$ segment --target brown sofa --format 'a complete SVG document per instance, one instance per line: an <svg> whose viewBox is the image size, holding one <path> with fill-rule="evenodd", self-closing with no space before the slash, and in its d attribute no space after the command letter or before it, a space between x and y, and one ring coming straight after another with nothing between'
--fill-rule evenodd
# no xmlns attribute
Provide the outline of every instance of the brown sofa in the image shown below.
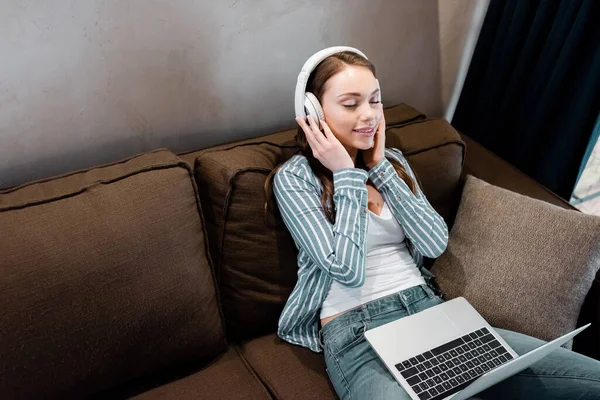
<svg viewBox="0 0 600 400"><path fill-rule="evenodd" d="M269 214L267 226L263 212L263 184L268 171L297 151L293 141L295 129L179 155L161 149L116 163L0 190L0 399L75 398L87 396L100 398L325 399L336 397L328 381L321 355L279 340L275 333L278 316L296 281L296 248L276 213ZM388 145L402 149L418 175L421 185L433 205L452 227L466 172L492 183L566 208L572 207L440 119L430 119L406 104L386 109ZM596 324L575 339L574 349L600 360ZM600 320L597 278L581 312L580 323Z"/></svg>

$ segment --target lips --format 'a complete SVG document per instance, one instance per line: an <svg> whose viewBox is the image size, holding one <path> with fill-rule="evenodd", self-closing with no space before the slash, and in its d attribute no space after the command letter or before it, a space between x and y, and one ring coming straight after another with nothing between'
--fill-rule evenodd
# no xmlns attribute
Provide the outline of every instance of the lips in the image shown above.
<svg viewBox="0 0 600 400"><path fill-rule="evenodd" d="M375 129L374 127L372 128L368 128L354 129L353 131L363 136L370 137L374 135L375 133Z"/></svg>

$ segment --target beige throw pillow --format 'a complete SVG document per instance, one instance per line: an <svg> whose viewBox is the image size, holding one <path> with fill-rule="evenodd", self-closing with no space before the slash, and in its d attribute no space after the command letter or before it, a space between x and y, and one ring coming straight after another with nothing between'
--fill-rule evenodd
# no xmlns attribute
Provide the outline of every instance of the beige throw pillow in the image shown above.
<svg viewBox="0 0 600 400"><path fill-rule="evenodd" d="M472 176L468 175L446 252L436 261L432 269L447 300L461 296L466 298L492 326L516 331L546 340L551 340L575 328L584 299L600 266L600 217L588 215L572 210L568 210L492 185Z"/></svg>

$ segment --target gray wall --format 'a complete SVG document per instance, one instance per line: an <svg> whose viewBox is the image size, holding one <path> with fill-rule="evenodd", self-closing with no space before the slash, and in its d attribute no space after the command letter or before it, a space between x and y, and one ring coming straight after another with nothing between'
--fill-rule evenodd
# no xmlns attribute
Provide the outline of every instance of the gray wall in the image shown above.
<svg viewBox="0 0 600 400"><path fill-rule="evenodd" d="M27 1L5 0L0 5L0 188L114 160L158 147L168 147L178 152L254 136L293 126L293 91L298 70L309 55L326 46L344 44L357 47L365 52L377 67L385 105L407 102L433 116L442 115L438 13L438 0L348 0L344 1L256 0L231 0L227 2L199 0L102 0L31 0Z"/></svg>

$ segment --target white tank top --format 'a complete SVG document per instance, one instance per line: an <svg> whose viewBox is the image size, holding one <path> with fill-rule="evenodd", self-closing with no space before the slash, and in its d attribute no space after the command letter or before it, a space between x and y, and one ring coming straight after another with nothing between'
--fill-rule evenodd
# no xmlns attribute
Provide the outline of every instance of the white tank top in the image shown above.
<svg viewBox="0 0 600 400"><path fill-rule="evenodd" d="M352 309L371 301L417 285L426 284L406 246L404 230L391 213L385 202L380 217L370 211L368 213L369 217L367 234L366 273L364 285L356 288L347 287L336 281L333 281L322 306L320 315L321 319Z"/></svg>

